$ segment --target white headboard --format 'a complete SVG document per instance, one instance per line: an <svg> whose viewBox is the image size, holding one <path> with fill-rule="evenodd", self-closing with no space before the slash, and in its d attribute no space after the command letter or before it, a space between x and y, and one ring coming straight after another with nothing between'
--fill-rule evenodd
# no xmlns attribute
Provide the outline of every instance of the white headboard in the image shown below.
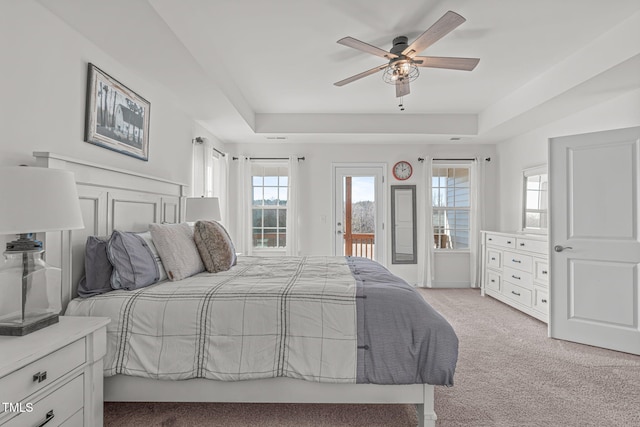
<svg viewBox="0 0 640 427"><path fill-rule="evenodd" d="M87 237L92 235L109 236L114 229L130 231L146 231L149 224L162 222L173 223L180 222L183 217L187 185L130 171L105 166L47 152L33 152L37 166L43 167L69 170L74 172L85 228L61 233L46 233L45 240L46 257L48 264L62 267L62 306L64 310L70 300L76 296L77 285L84 272L84 248Z"/></svg>

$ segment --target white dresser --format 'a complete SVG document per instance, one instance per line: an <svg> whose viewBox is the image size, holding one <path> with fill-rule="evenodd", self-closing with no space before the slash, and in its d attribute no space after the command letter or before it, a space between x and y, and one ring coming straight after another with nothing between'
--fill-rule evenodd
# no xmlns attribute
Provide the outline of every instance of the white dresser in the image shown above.
<svg viewBox="0 0 640 427"><path fill-rule="evenodd" d="M547 236L482 231L482 295L488 295L497 299L548 324L549 296L549 269Z"/></svg>
<svg viewBox="0 0 640 427"><path fill-rule="evenodd" d="M103 426L103 359L106 349L106 326L110 320L106 318L61 316L58 323L21 337L0 336L0 426Z"/></svg>

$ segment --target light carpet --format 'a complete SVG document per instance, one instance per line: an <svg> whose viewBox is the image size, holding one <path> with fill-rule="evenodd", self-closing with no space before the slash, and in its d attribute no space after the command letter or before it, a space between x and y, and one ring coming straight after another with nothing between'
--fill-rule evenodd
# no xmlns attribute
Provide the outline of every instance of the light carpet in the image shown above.
<svg viewBox="0 0 640 427"><path fill-rule="evenodd" d="M545 324L489 297L481 297L478 290L464 289L420 289L421 295L452 324L460 340L459 359L453 388L436 387L435 407L438 418L437 425L443 427L470 426L474 427L559 426L565 427L608 426L640 426L640 357L636 356L548 338ZM416 426L417 420L414 407L409 405L339 405L261 404L171 403L105 403L105 426L266 426L290 427L299 426Z"/></svg>

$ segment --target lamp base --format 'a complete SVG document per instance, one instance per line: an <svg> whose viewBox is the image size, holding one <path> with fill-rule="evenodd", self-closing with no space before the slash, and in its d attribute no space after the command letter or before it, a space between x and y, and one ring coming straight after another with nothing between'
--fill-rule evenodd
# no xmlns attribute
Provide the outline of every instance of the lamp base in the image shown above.
<svg viewBox="0 0 640 427"><path fill-rule="evenodd" d="M56 323L59 321L59 315L56 313L52 314L49 314L45 317L39 318L32 321L14 325L0 323L0 336L23 336Z"/></svg>

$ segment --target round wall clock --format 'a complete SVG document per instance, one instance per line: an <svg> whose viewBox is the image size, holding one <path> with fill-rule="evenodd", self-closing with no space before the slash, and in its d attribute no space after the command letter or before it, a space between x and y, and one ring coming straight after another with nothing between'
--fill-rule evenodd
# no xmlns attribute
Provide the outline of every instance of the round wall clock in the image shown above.
<svg viewBox="0 0 640 427"><path fill-rule="evenodd" d="M398 180L406 180L411 177L412 173L412 167L410 163L406 161L398 161L393 167L393 173L394 177Z"/></svg>

